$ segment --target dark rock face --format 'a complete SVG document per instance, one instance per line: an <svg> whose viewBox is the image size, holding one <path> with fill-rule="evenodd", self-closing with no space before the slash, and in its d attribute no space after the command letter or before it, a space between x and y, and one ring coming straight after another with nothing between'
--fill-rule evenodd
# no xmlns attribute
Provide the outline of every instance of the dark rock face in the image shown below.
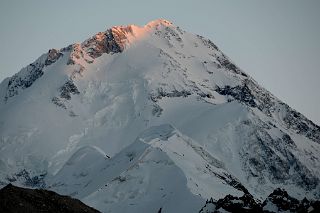
<svg viewBox="0 0 320 213"><path fill-rule="evenodd" d="M203 44L207 47L212 50L219 50L218 48L211 40L207 39L200 35L197 35L197 38L200 39Z"/></svg>
<svg viewBox="0 0 320 213"><path fill-rule="evenodd" d="M250 106L251 107L256 107L255 99L251 92L251 91L247 86L245 83L243 86L238 86L234 87L226 86L223 88L219 88L216 90L219 94L223 95L227 95L231 96L235 99Z"/></svg>
<svg viewBox="0 0 320 213"><path fill-rule="evenodd" d="M112 37L110 35L110 41L115 41L118 46L119 46L121 51L125 48L126 41L127 35L127 34L131 34L133 31L132 26L128 26L124 27L120 26L118 27L114 27L110 29ZM111 42L110 44L112 44Z"/></svg>
<svg viewBox="0 0 320 213"><path fill-rule="evenodd" d="M46 66L48 66L52 64L58 60L63 54L59 51L55 49L51 49L48 53L46 58L44 62L39 60L27 66L24 71L26 73L22 74L18 73L16 74L12 77L11 78L8 83L7 92L5 97L5 101L14 96L19 94L20 91L29 87L38 79L44 74L43 69Z"/></svg>
<svg viewBox="0 0 320 213"><path fill-rule="evenodd" d="M254 99L257 104L257 108L268 116L272 117L274 113L281 112L285 115L282 119L287 128L294 130L298 134L304 135L304 136L317 143L320 143L320 127L315 124L300 113L291 108L286 104L278 100L273 96L266 90L260 87L257 83L250 79L244 80L244 84L249 88Z"/></svg>
<svg viewBox="0 0 320 213"><path fill-rule="evenodd" d="M122 52L123 49L120 46L115 39L114 35L112 30L111 29L104 32L101 32L97 34L83 43L82 47L88 54L90 57L95 58L99 57L104 53L117 53Z"/></svg>
<svg viewBox="0 0 320 213"><path fill-rule="evenodd" d="M192 94L190 91L183 90L181 91L175 90L170 92L166 92L164 89L160 88L159 87L156 94L152 94L150 98L155 102L160 99L164 98L165 97L186 97Z"/></svg>
<svg viewBox="0 0 320 213"><path fill-rule="evenodd" d="M71 96L80 94L80 93L77 87L74 83L72 79L69 79L62 87L61 86L59 90L60 94L59 97L53 97L51 100L55 105L64 109L67 109L66 102L66 101L71 100ZM72 117L74 113L72 111Z"/></svg>
<svg viewBox="0 0 320 213"><path fill-rule="evenodd" d="M64 99L69 100L71 99L71 95L81 94L80 93L78 89L72 80L68 80L60 89L60 97Z"/></svg>
<svg viewBox="0 0 320 213"><path fill-rule="evenodd" d="M222 88L217 87L216 92L222 95L227 95L240 102L248 106L257 108L268 116L273 117L275 112L276 113L282 112L284 116L282 119L284 124L286 128L294 130L298 134L304 135L304 136L317 143L320 143L320 127L315 124L300 113L292 109L286 104L278 100L273 96L266 90L260 87L257 83L250 79L245 79L242 84L234 87L226 86Z"/></svg>
<svg viewBox="0 0 320 213"><path fill-rule="evenodd" d="M69 45L68 47L64 48L62 48L62 51L66 51L70 52L69 58L67 62L67 65L74 65L79 64L75 61L83 58L88 64L93 63L93 61L95 60L84 57L85 53L81 46L81 44L77 43L75 44Z"/></svg>
<svg viewBox="0 0 320 213"><path fill-rule="evenodd" d="M274 190L274 192L270 194L262 204L262 205L264 212L275 212L271 210L270 209L271 206L279 212L285 211L292 212L319 212L320 210L320 201L310 201L305 198L304 199L300 201L292 197L284 190L278 188L278 189Z"/></svg>
<svg viewBox="0 0 320 213"><path fill-rule="evenodd" d="M10 184L0 190L0 212L11 213L25 213L29 212L35 213L42 212L55 213L59 212L72 213L80 212L95 213L100 212L87 206L80 201L72 198L68 196L62 196L54 192L40 189L29 189L17 187Z"/></svg>
<svg viewBox="0 0 320 213"><path fill-rule="evenodd" d="M242 159L243 168L247 173L247 178L254 179L256 180L258 184L265 184L267 181L275 184L294 184L307 191L311 191L316 189L320 182L319 178L307 167L305 166L295 154L296 146L289 135L282 132L282 136L273 139L267 130L269 128L264 126L268 124L260 121L260 122L253 124L249 122L245 122L239 129L243 129L247 126L252 129L248 134L247 141L241 148L239 153ZM259 188L259 185L255 186Z"/></svg>
<svg viewBox="0 0 320 213"><path fill-rule="evenodd" d="M218 209L222 208L230 212L237 212L241 209L242 212L257 212L261 211L261 206L255 202L255 201L251 195L250 194L246 194L239 198L231 195L228 195L224 198L217 201L216 208Z"/></svg>
<svg viewBox="0 0 320 213"><path fill-rule="evenodd" d="M11 97L19 94L23 90L29 87L38 79L44 74L43 69L46 66L48 66L54 63L63 56L63 52L72 51L70 54L70 58L67 63L69 65L76 65L75 59L79 59L84 56L84 51L93 59L100 57L104 53L118 53L122 52L125 44L122 41L124 35L113 29L108 30L97 34L80 45L81 44L75 44L60 50L52 49L49 50L45 59L38 60L25 68L24 73L18 73L11 78L8 83L7 93L4 99L6 101ZM92 63L93 60L84 59L88 63Z"/></svg>
<svg viewBox="0 0 320 213"><path fill-rule="evenodd" d="M297 199L290 197L286 191L280 189L276 189L273 193L271 193L268 197L263 203L262 205L265 206L269 204L270 203L278 208L278 210L283 211L288 211L286 210L292 211L296 211L299 209L300 203Z"/></svg>
<svg viewBox="0 0 320 213"><path fill-rule="evenodd" d="M131 33L129 32L133 30L129 27L114 27L103 32L100 32L80 44L73 44L63 50L67 51L71 51L69 59L67 63L69 65L73 65L77 64L75 60L82 58L88 63L93 63L94 59L99 57L105 53L109 54L118 53L122 52L124 50L126 42L126 33ZM91 58L84 57L85 54L89 55Z"/></svg>
<svg viewBox="0 0 320 213"><path fill-rule="evenodd" d="M233 63L224 55L223 56L223 53L221 57L217 57L218 62L220 63L221 67L223 67L228 70L236 74L243 75L241 76L247 77L247 75L243 72Z"/></svg>
<svg viewBox="0 0 320 213"><path fill-rule="evenodd" d="M47 59L45 61L45 65L47 66L55 62L62 56L63 56L63 54L57 50L55 49L50 49L48 53Z"/></svg>
<svg viewBox="0 0 320 213"><path fill-rule="evenodd" d="M198 212L201 213L206 213L227 212L232 212L239 213L237 212L250 213L258 213L263 212L262 209L261 204L256 202L250 194L244 194L241 198L230 195L228 195L223 198L218 200L219 201L214 201L213 199L207 200L205 206Z"/></svg>
<svg viewBox="0 0 320 213"><path fill-rule="evenodd" d="M277 102L275 97L274 97L267 91L259 86L257 83L250 79L245 79L241 84L234 87L226 86L222 88L217 88L216 91L217 92L222 95L226 95L230 96L236 100L250 107L254 107L257 108L264 113L270 117L272 117L272 113L276 111L277 106L276 106L275 102Z"/></svg>
<svg viewBox="0 0 320 213"><path fill-rule="evenodd" d="M198 212L203 213L208 213L229 212L236 213L240 212L249 213L260 213L283 212L298 212L305 213L310 212L315 213L320 211L320 201L310 201L305 198L301 201L298 200L288 195L286 191L281 189L277 189L269 195L263 203L258 202L249 194L245 194L241 197L237 197L230 195L228 195L218 201L214 201L212 198L206 202L205 206Z"/></svg>
<svg viewBox="0 0 320 213"><path fill-rule="evenodd" d="M16 74L12 77L11 78L8 83L7 92L5 98L4 98L6 102L9 98L10 98L16 95L18 95L20 90L25 89L29 87L39 78L44 74L42 70L44 66L43 64L36 63L32 63L34 64L31 64L26 68L28 72L28 74L22 77L17 74Z"/></svg>
<svg viewBox="0 0 320 213"><path fill-rule="evenodd" d="M288 128L290 128L294 130L299 134L301 134L314 141L318 143L320 143L320 127L316 125L315 124L300 113L292 109L287 105L283 103L282 105L287 112L285 116L283 119Z"/></svg>
<svg viewBox="0 0 320 213"><path fill-rule="evenodd" d="M68 109L67 108L63 100L57 97L53 97L51 101L53 101L51 102L55 104L55 105L64 109Z"/></svg>
<svg viewBox="0 0 320 213"><path fill-rule="evenodd" d="M46 187L46 185L44 179L47 174L46 172L41 173L36 175L32 174L28 171L25 169L24 169L20 171L11 176L7 176L6 179L7 183L1 184L0 185L5 185L9 182L10 183L19 182L24 184L25 186L30 187L42 188Z"/></svg>

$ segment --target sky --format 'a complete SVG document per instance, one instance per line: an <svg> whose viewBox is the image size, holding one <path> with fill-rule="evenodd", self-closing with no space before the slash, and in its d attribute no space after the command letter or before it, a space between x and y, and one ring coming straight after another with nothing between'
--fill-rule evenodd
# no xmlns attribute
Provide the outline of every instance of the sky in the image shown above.
<svg viewBox="0 0 320 213"><path fill-rule="evenodd" d="M211 0L134 0L76 0L30 0L26 1L16 0L0 0L0 81L7 77L11 76L52 48L61 48L73 43L82 41L98 32L116 25L136 24L142 26L153 19L165 18L187 31L205 36L211 40L242 69L268 90L295 109L302 113L319 125L320 122L320 0Z"/></svg>

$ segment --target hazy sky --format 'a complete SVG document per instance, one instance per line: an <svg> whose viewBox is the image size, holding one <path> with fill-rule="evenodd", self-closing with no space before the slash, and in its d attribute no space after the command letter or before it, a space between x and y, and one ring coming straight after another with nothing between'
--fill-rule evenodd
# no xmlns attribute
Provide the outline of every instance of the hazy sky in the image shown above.
<svg viewBox="0 0 320 213"><path fill-rule="evenodd" d="M53 1L45 0L0 0L0 81L14 74L51 48L61 48L75 42L80 42L97 32L102 31L114 25L121 25L132 24L143 25L151 20L159 18L165 18L186 30L209 38L241 68L271 92L294 108L301 112L320 125L320 0L267 0L191 0L143 0L108 0L57 0Z"/></svg>

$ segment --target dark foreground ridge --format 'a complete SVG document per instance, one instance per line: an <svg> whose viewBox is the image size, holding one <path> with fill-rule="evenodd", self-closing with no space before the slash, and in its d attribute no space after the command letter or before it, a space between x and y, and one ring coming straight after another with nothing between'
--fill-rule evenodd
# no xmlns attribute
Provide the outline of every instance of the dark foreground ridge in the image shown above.
<svg viewBox="0 0 320 213"><path fill-rule="evenodd" d="M199 213L218 213L222 212L241 213L239 212L248 213L275 213L279 212L294 213L316 213L320 212L320 201L310 201L305 198L300 201L292 197L284 190L278 188L267 197L263 203L258 202L249 194L245 194L241 197L237 197L230 195L228 195L218 201L214 201L212 198L206 202L205 206L201 209Z"/></svg>
<svg viewBox="0 0 320 213"><path fill-rule="evenodd" d="M98 213L98 211L84 204L80 201L76 199L72 198L68 196L63 196L58 194L54 192L41 189L30 189L17 187L12 185L13 184L9 184L0 190L0 212L5 213L32 213L44 212L49 213L55 213L59 212L68 213L84 212L89 213Z"/></svg>

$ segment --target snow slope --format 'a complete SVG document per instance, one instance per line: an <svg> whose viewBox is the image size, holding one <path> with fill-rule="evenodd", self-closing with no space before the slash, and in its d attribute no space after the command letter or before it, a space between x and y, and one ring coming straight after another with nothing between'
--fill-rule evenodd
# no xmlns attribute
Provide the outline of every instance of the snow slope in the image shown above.
<svg viewBox="0 0 320 213"><path fill-rule="evenodd" d="M133 25L113 27L97 34L80 44L74 44L60 50L52 49L12 77L4 80L0 85L0 184L4 185L9 182L31 187L43 187L76 197L104 212L157 211L161 208L167 212L193 212L201 208L205 200L211 197L217 199L229 194L240 196L244 192L248 192L258 199L263 199L277 187L282 187L295 197L319 198L320 158L320 128L261 87L249 76L233 64L210 40L184 31L167 20L160 19L151 22L143 27Z"/></svg>

